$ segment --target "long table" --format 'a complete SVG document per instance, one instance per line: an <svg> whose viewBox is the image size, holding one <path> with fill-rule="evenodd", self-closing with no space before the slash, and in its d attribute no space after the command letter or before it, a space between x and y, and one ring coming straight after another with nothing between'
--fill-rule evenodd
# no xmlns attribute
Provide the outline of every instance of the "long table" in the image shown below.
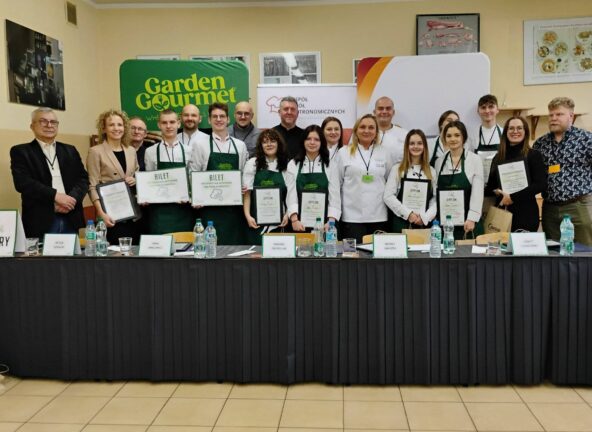
<svg viewBox="0 0 592 432"><path fill-rule="evenodd" d="M126 257L89 258L13 257L0 260L0 363L7 363L16 376L66 379L143 380L176 380L291 383L310 381L349 384L499 384L506 383L535 384L547 380L557 384L592 384L592 254L581 254L571 257L490 257L470 255L470 248L460 247L454 256L435 259L414 252L406 260L358 259L283 259L227 258L209 260ZM233 248L219 248L223 257Z"/></svg>

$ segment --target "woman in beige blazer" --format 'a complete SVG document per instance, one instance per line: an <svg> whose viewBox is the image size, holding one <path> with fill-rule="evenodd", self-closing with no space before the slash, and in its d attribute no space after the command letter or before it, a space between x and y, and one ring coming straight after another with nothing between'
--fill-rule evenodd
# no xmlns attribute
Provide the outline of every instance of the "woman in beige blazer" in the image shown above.
<svg viewBox="0 0 592 432"><path fill-rule="evenodd" d="M116 222L111 216L106 213L102 207L96 188L98 184L124 179L131 189L135 197L135 173L139 168L135 149L128 144L130 140L130 131L129 120L125 112L114 110L109 110L100 114L97 123L97 128L100 144L90 148L87 159L87 169L89 176L89 196L96 210L97 217L102 217L108 227L107 238L110 244L118 244L118 237L132 237L135 244L139 237L138 226L133 220L129 220Z"/></svg>

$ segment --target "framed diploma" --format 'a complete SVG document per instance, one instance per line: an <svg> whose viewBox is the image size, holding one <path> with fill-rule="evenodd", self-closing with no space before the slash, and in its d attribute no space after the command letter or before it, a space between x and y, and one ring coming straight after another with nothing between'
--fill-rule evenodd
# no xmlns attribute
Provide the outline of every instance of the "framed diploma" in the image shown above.
<svg viewBox="0 0 592 432"><path fill-rule="evenodd" d="M185 168L174 168L165 170L136 172L136 177L137 199L138 203L166 203L189 202L189 195L187 177Z"/></svg>
<svg viewBox="0 0 592 432"><path fill-rule="evenodd" d="M519 161L507 163L498 165L498 171L501 188L505 193L511 194L522 190L528 187L529 183L525 164L523 160Z"/></svg>
<svg viewBox="0 0 592 432"><path fill-rule="evenodd" d="M255 218L258 225L277 225L281 224L282 218L282 211L280 187L254 187L252 195L255 206Z"/></svg>
<svg viewBox="0 0 592 432"><path fill-rule="evenodd" d="M495 156L497 153L497 151L478 151L477 153L480 157L482 161L484 177L484 181L487 182L491 168L491 165Z"/></svg>
<svg viewBox="0 0 592 432"><path fill-rule="evenodd" d="M125 180L118 180L112 182L104 183L97 185L96 189L99 196L101 205L104 211L116 222L137 218L136 208L134 205L133 198L129 187Z"/></svg>
<svg viewBox="0 0 592 432"><path fill-rule="evenodd" d="M307 228L314 228L316 221L316 219L320 217L324 224L325 219L325 213L327 194L322 192L309 192L303 191L301 195L300 211L299 214L301 223Z"/></svg>
<svg viewBox="0 0 592 432"><path fill-rule="evenodd" d="M241 172L237 170L229 171L217 171L191 172L192 198L192 205L207 206L229 206L242 205L241 178Z"/></svg>
<svg viewBox="0 0 592 432"><path fill-rule="evenodd" d="M402 204L415 213L419 214L423 212L427 209L428 201L428 195L430 180L415 180L405 179L402 183L402 187L403 191L402 196Z"/></svg>
<svg viewBox="0 0 592 432"><path fill-rule="evenodd" d="M455 226L460 226L464 225L465 219L465 190L444 190L440 189L438 192L438 206L440 218L442 221L448 215L450 215Z"/></svg>

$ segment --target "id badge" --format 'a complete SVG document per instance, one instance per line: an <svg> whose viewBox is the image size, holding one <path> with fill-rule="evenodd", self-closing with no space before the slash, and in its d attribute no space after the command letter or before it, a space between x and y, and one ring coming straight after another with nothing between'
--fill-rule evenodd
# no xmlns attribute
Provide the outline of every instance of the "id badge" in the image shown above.
<svg viewBox="0 0 592 432"><path fill-rule="evenodd" d="M548 167L548 173L551 174L555 174L560 172L560 164L555 164L557 165L552 165Z"/></svg>
<svg viewBox="0 0 592 432"><path fill-rule="evenodd" d="M362 182L365 183L372 183L374 180L374 176L369 174L367 174L362 176Z"/></svg>

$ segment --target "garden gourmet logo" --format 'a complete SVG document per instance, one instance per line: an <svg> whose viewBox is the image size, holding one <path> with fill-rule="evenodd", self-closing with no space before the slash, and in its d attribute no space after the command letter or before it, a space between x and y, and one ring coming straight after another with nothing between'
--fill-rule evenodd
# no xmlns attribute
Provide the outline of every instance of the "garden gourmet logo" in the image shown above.
<svg viewBox="0 0 592 432"><path fill-rule="evenodd" d="M304 185L303 190L316 190L320 187L315 183L308 183Z"/></svg>
<svg viewBox="0 0 592 432"><path fill-rule="evenodd" d="M143 88L143 92L137 94L135 98L136 107L142 110L148 110L153 109L157 111L161 111L168 109L181 108L187 104L204 105L209 105L214 102L229 103L236 103L236 88L231 86L230 90L226 88L226 79L222 76L209 77L205 76L198 77L198 73L193 73L187 77L173 80L161 79L157 77L150 77L145 80Z"/></svg>

